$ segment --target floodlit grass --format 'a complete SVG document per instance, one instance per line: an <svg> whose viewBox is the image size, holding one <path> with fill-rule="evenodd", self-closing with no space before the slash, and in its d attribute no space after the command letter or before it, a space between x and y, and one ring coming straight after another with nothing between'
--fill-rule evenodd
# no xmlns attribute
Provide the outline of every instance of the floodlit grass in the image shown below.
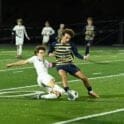
<svg viewBox="0 0 124 124"><path fill-rule="evenodd" d="M91 52L91 56L89 61L83 61L75 58L75 64L88 76L90 80L94 90L100 95L100 99L94 99L89 97L85 88L80 80L76 80L76 78L69 75L70 86L70 88L79 91L79 98L75 101L68 101L66 96L62 96L60 99L54 100L35 100L30 97L14 97L10 98L2 97L1 96L11 96L21 94L23 94L28 91L35 91L40 89L36 84L36 75L35 71L32 67L32 65L27 65L19 67L7 68L4 66L8 63L18 61L15 57L16 56L15 47L8 45L2 45L0 48L0 93L7 92L6 94L0 94L0 120L0 124L28 124L26 123L35 124L41 124L39 123L47 124L51 124L57 122L64 121L78 117L81 117L94 114L111 111L117 109L124 108L124 49L122 48L102 47L92 48ZM83 120L72 122L72 124L123 124L124 122L123 118L124 112L120 112L118 113L114 113L110 115ZM25 46L23 53L23 60L33 55L34 46ZM62 82L55 68L48 70L55 78L58 83ZM30 86L33 85L32 87L26 87L22 89L14 89L12 94L9 90L2 90L4 89L22 87L26 86ZM84 53L84 49L79 47L79 51L82 55ZM47 57L48 61L53 61L56 59Z"/></svg>

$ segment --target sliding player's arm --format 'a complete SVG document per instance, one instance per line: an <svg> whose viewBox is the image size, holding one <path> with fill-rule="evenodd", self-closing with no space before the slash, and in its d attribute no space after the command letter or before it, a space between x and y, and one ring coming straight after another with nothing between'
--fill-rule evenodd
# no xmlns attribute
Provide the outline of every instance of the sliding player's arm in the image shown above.
<svg viewBox="0 0 124 124"><path fill-rule="evenodd" d="M29 61L27 60L22 60L14 63L10 63L6 65L6 67L19 66L24 65L29 63Z"/></svg>

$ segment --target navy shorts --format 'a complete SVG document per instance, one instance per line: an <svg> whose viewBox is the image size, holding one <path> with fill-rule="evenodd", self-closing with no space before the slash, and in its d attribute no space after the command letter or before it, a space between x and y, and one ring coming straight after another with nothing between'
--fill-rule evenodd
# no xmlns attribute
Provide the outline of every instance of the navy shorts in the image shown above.
<svg viewBox="0 0 124 124"><path fill-rule="evenodd" d="M77 72L81 70L73 64L67 64L63 65L58 65L56 66L57 70L57 71L62 70L63 70L71 74L71 75L75 75L76 71Z"/></svg>

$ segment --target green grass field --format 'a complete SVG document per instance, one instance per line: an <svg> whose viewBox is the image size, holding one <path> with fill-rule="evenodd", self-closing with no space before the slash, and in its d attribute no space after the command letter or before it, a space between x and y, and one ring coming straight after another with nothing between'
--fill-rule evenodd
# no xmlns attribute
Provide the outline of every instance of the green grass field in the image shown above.
<svg viewBox="0 0 124 124"><path fill-rule="evenodd" d="M61 122L64 121L63 124L67 123L68 120L73 119L75 120L70 122L70 124L124 124L124 119L123 121L124 115L124 48L106 47L96 47L98 48L93 47L91 51L91 56L89 61L83 61L75 58L75 62L80 69L88 76L90 80L94 90L100 95L100 99L94 99L89 97L86 90L83 85L81 81L76 79L75 77L69 76L68 80L71 82L69 84L71 89L77 90L79 93L79 98L75 101L68 101L66 96L62 96L60 99L54 100L35 100L28 96L23 96L32 93L35 91L39 91L41 89L37 85L36 78L36 74L34 69L32 65L27 65L19 67L6 68L6 64L12 62L18 61L15 56L16 56L15 46L5 45L0 45L0 124L52 124L56 123L58 124L62 124ZM88 116L105 112L108 112L119 109L123 109L122 111L101 116L93 117L85 119L80 119L76 121L75 118ZM25 46L23 53L23 60L33 55L34 45L30 46ZM60 83L60 78L55 68L48 70L55 78L58 83ZM84 49L79 48L79 51L82 55L84 53ZM53 61L56 59L47 57L48 61Z"/></svg>

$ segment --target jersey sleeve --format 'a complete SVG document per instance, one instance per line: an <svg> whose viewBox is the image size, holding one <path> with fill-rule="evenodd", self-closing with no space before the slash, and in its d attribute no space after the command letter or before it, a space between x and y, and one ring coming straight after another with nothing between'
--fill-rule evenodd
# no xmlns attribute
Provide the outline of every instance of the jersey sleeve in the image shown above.
<svg viewBox="0 0 124 124"><path fill-rule="evenodd" d="M78 52L77 46L76 48L75 44L71 44L73 53L77 58L81 59L85 58Z"/></svg>
<svg viewBox="0 0 124 124"><path fill-rule="evenodd" d="M32 57L28 59L27 58L28 63L34 63L35 59L35 56Z"/></svg>
<svg viewBox="0 0 124 124"><path fill-rule="evenodd" d="M56 41L54 42L50 45L48 50L48 54L51 53L53 53L55 49L56 44L57 42Z"/></svg>
<svg viewBox="0 0 124 124"><path fill-rule="evenodd" d="M52 67L52 63L51 63L46 60L45 59L45 63L47 67L47 68L51 68Z"/></svg>
<svg viewBox="0 0 124 124"><path fill-rule="evenodd" d="M12 31L16 31L16 26L14 26L12 30Z"/></svg>

